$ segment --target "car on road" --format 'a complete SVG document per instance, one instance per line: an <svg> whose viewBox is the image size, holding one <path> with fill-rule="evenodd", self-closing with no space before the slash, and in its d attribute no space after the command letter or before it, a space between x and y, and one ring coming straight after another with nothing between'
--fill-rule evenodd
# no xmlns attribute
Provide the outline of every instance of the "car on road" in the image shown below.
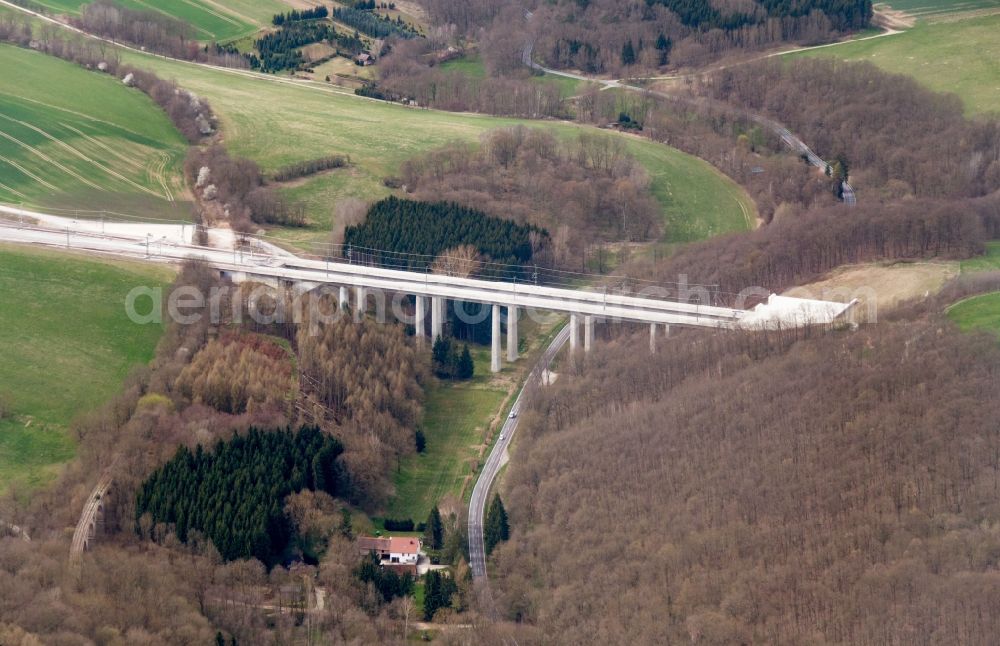
<svg viewBox="0 0 1000 646"><path fill-rule="evenodd" d="M515 419L517 416L517 412L515 411L511 411L509 415L509 419Z"/></svg>
<svg viewBox="0 0 1000 646"><path fill-rule="evenodd" d="M499 441L503 441L505 436L503 435L505 434L500 434L499 437Z"/></svg>

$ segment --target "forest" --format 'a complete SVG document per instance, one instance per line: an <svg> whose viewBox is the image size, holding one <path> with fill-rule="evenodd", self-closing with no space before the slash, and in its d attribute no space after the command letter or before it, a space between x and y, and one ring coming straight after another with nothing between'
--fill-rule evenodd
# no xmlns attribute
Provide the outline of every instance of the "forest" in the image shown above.
<svg viewBox="0 0 1000 646"><path fill-rule="evenodd" d="M295 69L304 64L305 60L299 48L306 45L323 41L328 41L340 43L338 34L335 28L324 22L309 22L289 21L276 31L268 33L255 41L254 45L259 55L259 69L265 72L276 72L286 69Z"/></svg>
<svg viewBox="0 0 1000 646"><path fill-rule="evenodd" d="M332 322L318 324L308 320L298 327L295 337L303 386L310 396L311 416L338 428L337 435L347 448L342 460L348 472L349 489L340 494L366 509L374 510L387 500L392 491L392 473L400 457L415 452L414 432L422 416L423 385L429 377L429 357L419 352L408 339L402 326L381 324L368 317L354 323L353 317L341 316ZM329 297L324 311L335 311L339 306Z"/></svg>
<svg viewBox="0 0 1000 646"><path fill-rule="evenodd" d="M836 60L802 59L788 63L769 61L729 68L707 76L699 87L700 93L777 119L806 141L824 160L844 159L849 165L850 179L857 189L888 200L911 196L935 198L977 197L992 192L1000 185L1000 121L994 118L966 119L961 102L956 96L934 93L907 76L885 73L869 63L844 63Z"/></svg>
<svg viewBox="0 0 1000 646"><path fill-rule="evenodd" d="M1000 591L997 487L1000 473L996 417L1000 412L1000 347L987 335L963 335L940 317L941 302L932 301L853 333L772 333L762 336L681 334L653 357L645 350L645 334L611 341L583 361L584 367L544 392L523 420L505 494L511 520L511 540L493 550L495 593L507 618L528 624L520 643L828 643L877 644L990 643L1000 627L992 605Z"/></svg>
<svg viewBox="0 0 1000 646"><path fill-rule="evenodd" d="M324 5L320 5L309 9L298 10L296 9L280 14L275 14L272 19L272 24L279 27L292 22L313 20L326 18L329 14L328 8Z"/></svg>
<svg viewBox="0 0 1000 646"><path fill-rule="evenodd" d="M224 560L255 558L270 567L281 560L292 534L282 510L286 496L306 488L336 496L342 476L337 459L344 450L340 442L315 427L302 427L295 432L251 428L245 436L237 435L227 441L219 441L210 452L199 444L193 453L183 444L173 459L152 473L139 489L136 501L136 528L144 535L149 535L149 528L156 523L172 524L178 540L186 543L189 531L197 530L209 538Z"/></svg>
<svg viewBox="0 0 1000 646"><path fill-rule="evenodd" d="M943 259L962 259L981 254L986 241L1000 233L1000 194L985 198L955 201L908 200L893 204L861 204L849 210L839 207L827 207L778 221L747 234L729 235L689 245L654 268L647 266L648 277L668 283L676 282L682 274L693 284L716 285L730 303L733 296L746 288L759 287L778 292L790 286L807 283L838 266L876 261ZM636 266L634 272L640 274L644 271Z"/></svg>
<svg viewBox="0 0 1000 646"><path fill-rule="evenodd" d="M481 79L458 70L444 70L438 64L438 59L448 57L449 40L430 37L398 42L393 45L389 54L381 59L377 84L359 92L389 100L410 99L419 105L454 111L476 111L502 116L567 118L571 115L557 84L533 82L520 62L520 47L507 35L500 39L495 39L497 52L502 49L506 55L486 59L491 73ZM480 49L490 46L484 42ZM522 74L510 74L516 70Z"/></svg>
<svg viewBox="0 0 1000 646"><path fill-rule="evenodd" d="M718 3L724 8L720 9L712 3L695 0L648 0L648 5L661 4L677 15L685 26L701 30L720 29L724 31L733 31L752 25L756 25L768 19L799 18L816 11L822 12L831 22L833 28L839 31L864 28L872 18L872 4L870 0L813 0L805 2L790 2L786 0L762 0L758 3Z"/></svg>
<svg viewBox="0 0 1000 646"><path fill-rule="evenodd" d="M498 263L521 265L530 261L536 251L545 245L548 233L530 224L518 224L510 220L489 216L480 211L451 202L426 202L388 197L371 206L363 223L346 227L344 234L344 255L353 261L416 270L428 269L437 256L445 251L469 244L485 258Z"/></svg>
<svg viewBox="0 0 1000 646"><path fill-rule="evenodd" d="M255 410L268 409L287 411L294 391L290 352L266 336L226 331L207 343L180 372L176 384L178 393L196 403L203 404L222 412L236 415Z"/></svg>
<svg viewBox="0 0 1000 646"><path fill-rule="evenodd" d="M564 142L541 130L519 126L493 130L483 135L479 146L448 145L405 162L400 170L400 180L415 199L444 199L500 217L545 229L552 238L543 245L537 245L533 258L540 266L575 267L588 246L618 240L647 241L661 234L660 207L649 192L649 180L642 168L627 151L621 137L602 134L583 133L575 140Z"/></svg>
<svg viewBox="0 0 1000 646"><path fill-rule="evenodd" d="M353 574L359 562L347 500L374 510L391 491L393 470L400 454L415 451L414 433L421 411L421 382L429 373L429 352L418 353L401 328L342 315L337 328L310 318L260 322L251 314L259 307L271 313L283 296L276 294L250 299L254 286L236 287L225 283L209 268L192 262L183 267L174 287L219 295L217 322L207 313L186 325L169 320L153 361L130 374L120 394L101 409L80 417L70 430L79 442L78 456L60 475L57 485L34 493L29 501L0 496L0 518L31 528L32 542L0 535L0 641L37 639L50 644L111 643L214 643L218 632L227 643L291 643L308 634L327 642L397 643L413 599L385 600ZM114 473L114 490L106 500L105 531L77 568L69 566L65 529L73 527L99 473ZM460 562L461 524L452 513L444 519L446 543L460 545L448 553L449 562ZM313 615L300 612L314 582L325 587L327 610ZM311 347L295 337L301 325L317 332ZM296 358L303 363L297 378L290 374ZM336 302L314 306L324 312Z"/></svg>
<svg viewBox="0 0 1000 646"><path fill-rule="evenodd" d="M364 10L353 7L336 7L333 11L333 18L372 38L383 39L391 37L397 37L403 39L413 38L417 35L412 28L399 18L395 21L369 10Z"/></svg>
<svg viewBox="0 0 1000 646"><path fill-rule="evenodd" d="M480 41L506 42L520 53L527 41L534 40L533 57L549 67L620 76L641 70L698 66L725 57L763 49L790 42L808 45L830 41L846 32L867 28L873 15L871 0L805 0L793 3L786 0L722 0L714 3L701 0L648 0L644 2L624 3L611 0L564 0L532 4L530 21L526 23L521 7L490 0L473 0L456 4L447 0L422 0L431 18L438 26L453 25L460 34L477 36Z"/></svg>

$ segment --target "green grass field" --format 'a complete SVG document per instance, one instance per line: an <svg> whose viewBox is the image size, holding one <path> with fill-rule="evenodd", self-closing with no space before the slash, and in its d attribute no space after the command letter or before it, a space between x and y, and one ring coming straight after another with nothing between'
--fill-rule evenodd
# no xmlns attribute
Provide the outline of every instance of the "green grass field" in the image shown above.
<svg viewBox="0 0 1000 646"><path fill-rule="evenodd" d="M115 395L130 368L149 361L161 332L160 326L138 326L127 319L123 304L128 291L137 285L162 286L171 279L169 270L131 263L92 260L53 251L38 251L12 246L0 246L0 395L12 410L12 417L0 421L0 492L15 484L20 492L46 483L74 453L74 443L69 434L69 424L76 415L95 408Z"/></svg>
<svg viewBox="0 0 1000 646"><path fill-rule="evenodd" d="M481 348L473 348L477 376L467 384L434 384L427 390L423 428L427 438L427 446L424 453L410 456L403 461L394 481L397 493L387 511L387 516L393 518L412 518L416 523L426 520L431 508L449 494L458 495L467 479L475 473L474 469L490 419L496 414L507 395L506 391L491 383L488 350Z"/></svg>
<svg viewBox="0 0 1000 646"><path fill-rule="evenodd" d="M257 31L263 26L269 25L273 15L290 10L290 5L278 0L114 0L119 4L131 9L142 10L154 10L188 23L196 30L195 37L204 41L222 41L243 36ZM55 13L77 14L89 0L34 0Z"/></svg>
<svg viewBox="0 0 1000 646"><path fill-rule="evenodd" d="M966 260L961 262L961 269L962 273L982 271L1000 271L1000 241L992 241L986 243L986 254Z"/></svg>
<svg viewBox="0 0 1000 646"><path fill-rule="evenodd" d="M1 45L0 62L5 71L0 77L0 201L46 207L144 212L160 216L174 214L188 216L189 206L180 200L186 195L180 169L187 145L159 107L138 90L128 88L111 77L30 50Z"/></svg>
<svg viewBox="0 0 1000 646"><path fill-rule="evenodd" d="M479 55L472 55L447 61L440 65L440 69L445 70L459 71L474 78L486 78L486 72L485 67ZM584 82L576 79L546 74L530 77L533 82L544 84L551 84L556 85L560 88L561 94L564 98L573 96L579 93Z"/></svg>
<svg viewBox="0 0 1000 646"><path fill-rule="evenodd" d="M918 17L928 17L951 13L973 11L1000 7L1000 0L891 0L882 4L889 5L892 9L904 11L911 15Z"/></svg>
<svg viewBox="0 0 1000 646"><path fill-rule="evenodd" d="M584 127L569 123L531 121L419 109L365 99L323 83L296 83L280 78L208 69L180 62L162 60L128 52L123 55L128 62L148 67L207 98L221 119L227 147L234 154L254 159L267 171L293 162L342 152L351 156L353 168L315 176L289 190L292 197L306 201L311 225L308 229L276 232L291 242L327 240L335 201L348 195L373 201L390 193L381 180L397 172L402 161L451 141L478 141L481 134L492 128L520 124L549 129L562 138L575 137ZM663 206L670 240L690 240L704 235L748 229L747 213L756 216L752 200L735 184L704 161L643 138L613 134L627 138L629 148L643 164L652 178L652 190Z"/></svg>
<svg viewBox="0 0 1000 646"><path fill-rule="evenodd" d="M821 56L853 61L868 61L890 72L909 75L928 88L940 92L953 92L961 98L969 115L998 111L997 98L1000 94L1000 67L996 62L1000 57L1000 13L970 17L954 16L954 20L918 21L914 27L898 34L805 51L791 56ZM990 6L1000 6L999 0Z"/></svg>
<svg viewBox="0 0 1000 646"><path fill-rule="evenodd" d="M949 308L947 312L948 316L962 331L983 330L993 333L1000 339L1000 291L970 298L959 302Z"/></svg>

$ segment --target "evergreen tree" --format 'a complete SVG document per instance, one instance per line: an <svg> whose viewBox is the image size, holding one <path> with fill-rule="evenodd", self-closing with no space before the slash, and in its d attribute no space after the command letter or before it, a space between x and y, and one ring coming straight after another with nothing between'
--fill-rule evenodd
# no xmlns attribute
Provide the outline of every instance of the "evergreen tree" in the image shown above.
<svg viewBox="0 0 1000 646"><path fill-rule="evenodd" d="M423 453L426 448L426 438L424 432L418 428L415 432L415 448L418 453Z"/></svg>
<svg viewBox="0 0 1000 646"><path fill-rule="evenodd" d="M414 583L413 578L409 573L401 575L390 568L382 567L379 562L379 558L373 550L363 560L354 571L355 577L365 583L372 583L374 587L379 593L383 602L388 603L394 598L407 596L412 593Z"/></svg>
<svg viewBox="0 0 1000 646"><path fill-rule="evenodd" d="M509 527L507 515L499 494L496 494L492 500L486 516L484 527L484 543L486 554L489 555L498 543L509 539Z"/></svg>
<svg viewBox="0 0 1000 646"><path fill-rule="evenodd" d="M181 445L174 458L152 473L136 493L136 521L147 512L154 522L173 524L178 540L186 541L191 530L197 530L210 538L225 561L256 557L269 567L275 564L293 535L281 507L285 497L304 488L321 489L335 495L340 465L336 461L343 449L337 440L314 427L304 427L294 434L291 430L265 432L252 427L245 436L235 436L227 442L219 441L211 453L199 447L193 452Z"/></svg>
<svg viewBox="0 0 1000 646"><path fill-rule="evenodd" d="M465 343L457 364L456 375L458 379L467 380L472 378L474 373L474 364L468 345Z"/></svg>
<svg viewBox="0 0 1000 646"><path fill-rule="evenodd" d="M634 65L636 61L636 54L633 45L632 40L629 38L623 46L621 57L622 64L627 66Z"/></svg>
<svg viewBox="0 0 1000 646"><path fill-rule="evenodd" d="M341 509L341 518L340 531L343 536L349 539L353 539L353 533L352 518L350 510L346 507Z"/></svg>
<svg viewBox="0 0 1000 646"><path fill-rule="evenodd" d="M672 48L672 40L666 36L661 32L659 35L655 44L655 48L659 51L659 65L664 66L668 64L669 60L669 55Z"/></svg>
<svg viewBox="0 0 1000 646"><path fill-rule="evenodd" d="M424 621L432 620L437 610L441 608L450 607L452 596L457 590L457 586L452 578L438 570L431 570L425 576Z"/></svg>
<svg viewBox="0 0 1000 646"><path fill-rule="evenodd" d="M433 550L439 550L443 547L444 541L444 529L442 519L438 507L435 505L431 511L427 520L424 539L426 544Z"/></svg>
<svg viewBox="0 0 1000 646"><path fill-rule="evenodd" d="M374 204L369 210L364 223L346 227L344 234L345 249L351 249L353 258L379 265L416 270L426 270L434 258L447 250L466 245L474 246L479 254L498 263L522 265L530 261L534 252L532 241L533 234L545 245L549 236L545 230L488 215L481 211L446 202L431 203L389 197ZM485 276L500 269L487 267L481 271ZM505 278L510 278L510 268L503 268ZM523 274L526 280L531 271L524 269Z"/></svg>
<svg viewBox="0 0 1000 646"><path fill-rule="evenodd" d="M432 350L432 360L435 373L439 378L450 378L453 376L452 367L452 356L453 354L451 340L441 335L434 343Z"/></svg>

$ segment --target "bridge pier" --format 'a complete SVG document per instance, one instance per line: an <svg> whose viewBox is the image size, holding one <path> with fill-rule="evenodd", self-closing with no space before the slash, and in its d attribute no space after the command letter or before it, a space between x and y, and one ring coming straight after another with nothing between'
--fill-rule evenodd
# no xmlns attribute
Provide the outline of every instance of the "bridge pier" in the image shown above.
<svg viewBox="0 0 1000 646"><path fill-rule="evenodd" d="M426 304L425 296L415 295L415 319L414 323L415 329L415 336L420 343L423 342L425 334L425 322L426 314L425 310Z"/></svg>
<svg viewBox="0 0 1000 646"><path fill-rule="evenodd" d="M650 323L650 329L649 346L651 355L656 353L656 332L658 324L663 326L664 332L664 339L670 336L670 324L664 324Z"/></svg>
<svg viewBox="0 0 1000 646"><path fill-rule="evenodd" d="M431 337L433 342L441 337L443 333L443 321L444 307L443 298L435 296L431 298Z"/></svg>
<svg viewBox="0 0 1000 646"><path fill-rule="evenodd" d="M579 344L579 316L576 314L570 314L570 319L569 323L570 329L569 341L571 354L575 352Z"/></svg>
<svg viewBox="0 0 1000 646"><path fill-rule="evenodd" d="M366 312L366 291L365 287L360 285L356 287L356 298L355 321L360 321L364 316Z"/></svg>
<svg viewBox="0 0 1000 646"><path fill-rule="evenodd" d="M348 288L345 286L339 286L339 308L342 310L349 307L349 303Z"/></svg>
<svg viewBox="0 0 1000 646"><path fill-rule="evenodd" d="M591 315L584 315L584 352L590 352L593 344L594 332L594 317Z"/></svg>
<svg viewBox="0 0 1000 646"><path fill-rule="evenodd" d="M518 356L518 307L512 305L507 307L508 316L507 321L507 358L508 362L513 362L517 360Z"/></svg>
<svg viewBox="0 0 1000 646"><path fill-rule="evenodd" d="M500 305L496 304L491 304L492 314L491 357L491 371L495 373L501 371L501 338Z"/></svg>

